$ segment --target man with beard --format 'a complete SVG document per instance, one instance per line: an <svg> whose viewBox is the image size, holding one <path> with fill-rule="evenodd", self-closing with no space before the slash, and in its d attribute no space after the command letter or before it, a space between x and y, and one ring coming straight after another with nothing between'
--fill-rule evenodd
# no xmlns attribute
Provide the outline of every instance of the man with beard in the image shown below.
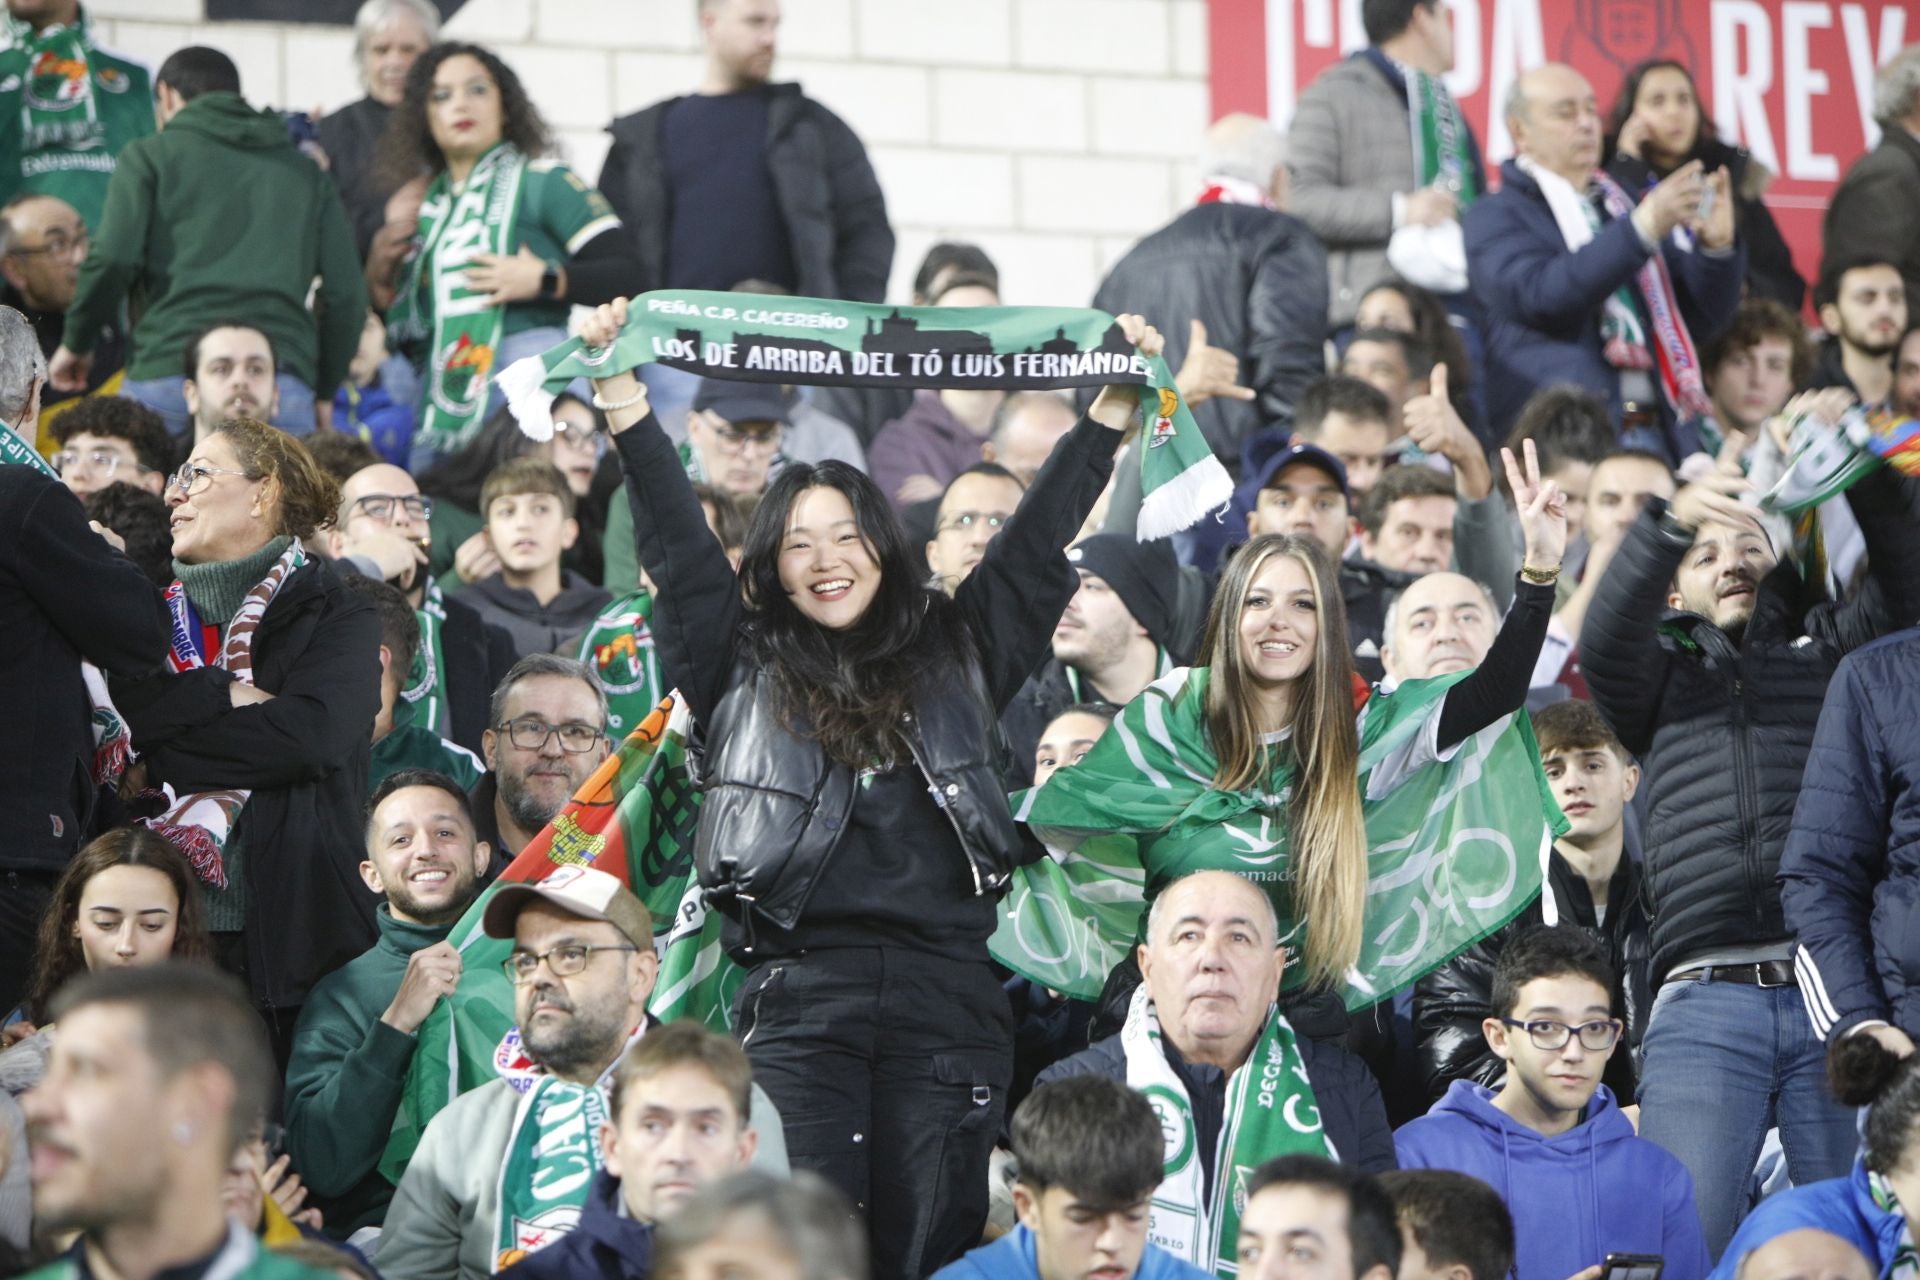
<svg viewBox="0 0 1920 1280"><path fill-rule="evenodd" d="M198 445L222 422L240 416L269 422L278 411L277 356L271 341L264 332L243 324L222 323L200 332L185 350L182 391L192 426L192 444Z"/></svg>
<svg viewBox="0 0 1920 1280"><path fill-rule="evenodd" d="M497 875L554 816L608 755L612 746L605 730L608 712L605 693L584 663L538 652L516 662L494 692L481 750L489 771L470 793L478 832L494 850L490 875Z"/></svg>
<svg viewBox="0 0 1920 1280"><path fill-rule="evenodd" d="M488 936L514 941L505 969L513 982L516 1023L494 1055L500 1077L456 1099L430 1122L390 1205L376 1260L383 1273L412 1280L481 1280L564 1236L576 1226L604 1157L598 1130L611 1114L606 1090L624 1050L654 1025L645 1009L658 973L646 907L610 874L568 865L537 883L513 883L495 891L482 923ZM754 1164L783 1175L788 1167L780 1118L762 1091L754 1085L748 1117L760 1136Z"/></svg>
<svg viewBox="0 0 1920 1280"><path fill-rule="evenodd" d="M395 773L373 794L360 873L370 889L387 899L377 912L377 945L315 985L297 1023L288 1072L285 1108L288 1145L330 1228L340 1235L380 1222L395 1189L376 1169L398 1111L418 1028L442 997L452 993L462 973L461 955L447 940L448 932L478 894L490 849L476 837L468 797L451 778L416 768Z"/></svg>
<svg viewBox="0 0 1920 1280"><path fill-rule="evenodd" d="M1814 295L1821 323L1832 336L1822 349L1810 384L1812 388L1843 387L1853 392L1862 404L1875 405L1886 401L1893 392L1894 372L1892 357L1907 326L1908 307L1900 271L1887 261L1852 259L1825 265Z"/></svg>
<svg viewBox="0 0 1920 1280"><path fill-rule="evenodd" d="M1710 1253L1722 1253L1747 1205L1753 1158L1768 1127L1780 1127L1794 1184L1844 1175L1856 1147L1855 1117L1823 1088L1824 1053L1796 984L1792 934L1783 917L1777 874L1827 685L1845 653L1920 616L1920 541L1913 538L1913 483L1889 468L1867 474L1844 494L1865 544L1870 582L1845 603L1835 604L1768 543L1750 509L1735 499L1745 479L1717 469L1670 500L1649 496L1601 579L1581 632L1582 670L1597 706L1645 773L1644 867L1654 911L1650 979L1657 992L1642 1047L1641 1133L1680 1157L1691 1172Z"/></svg>

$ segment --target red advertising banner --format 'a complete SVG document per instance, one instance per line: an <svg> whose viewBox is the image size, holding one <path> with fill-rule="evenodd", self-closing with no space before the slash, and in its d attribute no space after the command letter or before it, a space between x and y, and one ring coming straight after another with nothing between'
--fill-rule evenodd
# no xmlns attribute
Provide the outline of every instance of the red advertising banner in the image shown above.
<svg viewBox="0 0 1920 1280"><path fill-rule="evenodd" d="M1704 105L1725 138L1740 143L1776 175L1766 199L1809 282L1818 270L1821 216L1833 188L1850 162L1879 139L1871 104L1875 68L1920 34L1920 0L1445 0L1456 29L1456 68L1447 78L1491 164L1512 154L1499 106L1518 72L1547 61L1567 61L1589 78L1606 113L1628 68L1649 57L1672 58L1692 68ZM1237 110L1267 115L1284 128L1298 93L1326 66L1365 44L1360 0L1210 0L1211 97L1214 116Z"/></svg>

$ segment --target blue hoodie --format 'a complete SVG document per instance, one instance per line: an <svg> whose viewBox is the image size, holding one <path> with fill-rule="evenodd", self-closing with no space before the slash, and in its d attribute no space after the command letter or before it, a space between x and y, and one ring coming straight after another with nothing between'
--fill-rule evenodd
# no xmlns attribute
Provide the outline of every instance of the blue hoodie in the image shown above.
<svg viewBox="0 0 1920 1280"><path fill-rule="evenodd" d="M1817 1228L1849 1241L1876 1265L1876 1274L1888 1273L1904 1238L1908 1223L1902 1215L1882 1208L1875 1202L1864 1163L1856 1162L1849 1177L1815 1182L1767 1197L1745 1218L1723 1254L1711 1280L1733 1280L1745 1258L1775 1237L1804 1228Z"/></svg>
<svg viewBox="0 0 1920 1280"><path fill-rule="evenodd" d="M932 1280L1039 1280L1035 1238L1026 1226L1021 1225L994 1243L974 1250L934 1274ZM1211 1274L1149 1243L1132 1280L1213 1280Z"/></svg>
<svg viewBox="0 0 1920 1280"><path fill-rule="evenodd" d="M1492 1105L1495 1091L1467 1080L1456 1080L1426 1116L1410 1122L1395 1133L1396 1150L1402 1168L1446 1168L1478 1177L1500 1192L1514 1218L1518 1280L1562 1280L1601 1262L1608 1252L1657 1254L1666 1258L1663 1280L1705 1280L1711 1265L1687 1170L1667 1151L1638 1137L1605 1085L1598 1088L1580 1125L1551 1138L1527 1127Z"/></svg>

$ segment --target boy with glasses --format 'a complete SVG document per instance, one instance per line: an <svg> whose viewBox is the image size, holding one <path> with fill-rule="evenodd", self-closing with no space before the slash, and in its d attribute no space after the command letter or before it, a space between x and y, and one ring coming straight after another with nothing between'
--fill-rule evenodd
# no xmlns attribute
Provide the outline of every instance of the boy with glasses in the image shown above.
<svg viewBox="0 0 1920 1280"><path fill-rule="evenodd" d="M1664 1280L1702 1280L1712 1267L1693 1200L1691 1176L1675 1157L1639 1137L1600 1077L1623 1029L1613 1014L1614 975L1601 943L1582 928L1546 925L1515 938L1503 951L1494 971L1492 1015L1482 1023L1487 1042L1509 1068L1501 1090L1458 1079L1429 1114L1402 1127L1394 1137L1401 1167L1450 1169L1477 1177L1503 1192L1515 1223L1518 1276L1558 1280L1600 1265L1608 1253L1656 1254L1665 1258Z"/></svg>
<svg viewBox="0 0 1920 1280"><path fill-rule="evenodd" d="M82 400L51 421L50 432L61 448L50 458L64 485L83 499L115 482L124 482L160 497L175 450L160 417L138 401L116 396L94 396Z"/></svg>

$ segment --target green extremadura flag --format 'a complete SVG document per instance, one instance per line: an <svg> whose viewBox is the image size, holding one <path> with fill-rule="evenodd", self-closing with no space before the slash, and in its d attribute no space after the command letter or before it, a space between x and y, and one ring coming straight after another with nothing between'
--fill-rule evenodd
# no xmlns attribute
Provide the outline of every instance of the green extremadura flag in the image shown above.
<svg viewBox="0 0 1920 1280"><path fill-rule="evenodd" d="M632 300L628 322L612 347L592 351L575 338L503 370L497 378L524 430L538 440L551 436L551 398L575 378L604 376L652 362L715 378L787 384L992 389L1060 389L1121 383L1141 385L1144 426L1140 449L1143 495L1137 535L1144 540L1168 535L1195 522L1231 497L1231 481L1179 396L1164 359L1139 354L1108 314L1088 309L1025 307L967 308L899 307L818 299L675 290L650 292Z"/></svg>

